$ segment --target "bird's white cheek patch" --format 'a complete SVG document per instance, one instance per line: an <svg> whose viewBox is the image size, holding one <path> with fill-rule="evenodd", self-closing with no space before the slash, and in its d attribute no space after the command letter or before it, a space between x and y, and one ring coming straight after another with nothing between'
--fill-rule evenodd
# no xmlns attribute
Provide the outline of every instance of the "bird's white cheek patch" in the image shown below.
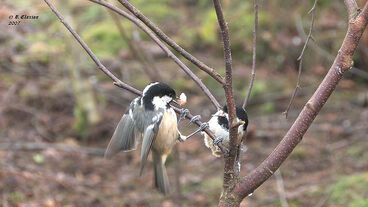
<svg viewBox="0 0 368 207"><path fill-rule="evenodd" d="M163 96L161 97L155 96L152 101L152 103L154 106L156 110L160 108L166 109L167 104L172 100L172 98L168 96Z"/></svg>

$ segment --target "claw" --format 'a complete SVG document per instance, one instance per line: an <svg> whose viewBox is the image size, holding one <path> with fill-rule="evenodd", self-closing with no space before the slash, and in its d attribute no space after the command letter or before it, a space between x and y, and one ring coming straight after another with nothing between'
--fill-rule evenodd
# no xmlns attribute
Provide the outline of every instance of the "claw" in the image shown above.
<svg viewBox="0 0 368 207"><path fill-rule="evenodd" d="M178 125L184 118L185 120L186 115L190 112L189 111L188 109L182 109L181 114L180 112L180 116L177 123Z"/></svg>
<svg viewBox="0 0 368 207"><path fill-rule="evenodd" d="M201 115L195 115L197 116L193 116L189 123L189 124L194 123L199 120L201 119Z"/></svg>
<svg viewBox="0 0 368 207"><path fill-rule="evenodd" d="M207 123L202 123L198 129L193 132L189 135L184 138L181 139L184 140L185 140L202 131L210 125Z"/></svg>
<svg viewBox="0 0 368 207"><path fill-rule="evenodd" d="M223 141L223 137L221 136L218 137L213 141L214 145L219 145L217 144Z"/></svg>

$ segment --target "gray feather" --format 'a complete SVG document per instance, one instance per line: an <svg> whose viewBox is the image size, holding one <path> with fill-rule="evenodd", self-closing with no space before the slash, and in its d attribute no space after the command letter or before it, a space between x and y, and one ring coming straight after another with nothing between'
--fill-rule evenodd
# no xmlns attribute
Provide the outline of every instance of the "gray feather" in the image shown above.
<svg viewBox="0 0 368 207"><path fill-rule="evenodd" d="M169 185L169 181L168 177L162 156L161 156L154 151L153 150L152 154L154 166L154 175L155 187L161 192L165 195L169 193L170 191Z"/></svg>
<svg viewBox="0 0 368 207"><path fill-rule="evenodd" d="M110 158L114 155L120 151L127 151L134 150L136 146L135 142L134 123L134 122L129 115L130 114L124 114L117 126L113 135L106 150L105 154L105 158Z"/></svg>
<svg viewBox="0 0 368 207"><path fill-rule="evenodd" d="M156 138L162 118L162 114L157 114L157 120L154 122L152 122L152 118L151 121L152 123L145 129L143 137L141 154L141 158L140 175L141 175L146 161L151 148L155 138Z"/></svg>

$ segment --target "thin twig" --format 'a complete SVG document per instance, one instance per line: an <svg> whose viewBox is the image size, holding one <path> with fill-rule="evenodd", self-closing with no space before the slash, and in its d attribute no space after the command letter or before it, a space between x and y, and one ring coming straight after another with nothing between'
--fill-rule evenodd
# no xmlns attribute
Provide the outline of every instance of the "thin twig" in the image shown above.
<svg viewBox="0 0 368 207"><path fill-rule="evenodd" d="M138 18L146 25L161 39L165 42L171 47L178 52L184 57L195 65L200 69L206 72L207 73L217 81L222 84L224 84L224 79L212 68L208 66L196 58L181 47L177 44L160 29L141 12L126 0L119 0L119 2Z"/></svg>
<svg viewBox="0 0 368 207"><path fill-rule="evenodd" d="M277 170L275 173L276 182L281 204L282 204L282 207L289 207L286 197L286 194L283 180L280 170Z"/></svg>
<svg viewBox="0 0 368 207"><path fill-rule="evenodd" d="M197 76L181 61L168 49L164 43L162 43L160 39L159 39L146 27L135 17L122 10L107 2L99 0L88 0L90 1L104 6L118 13L118 14L123 16L135 24L147 34L151 39L155 41L158 45L167 55L169 57L174 60L175 63L189 76L193 79L193 80L202 90L205 93L212 103L217 109L222 108L216 99L209 90Z"/></svg>
<svg viewBox="0 0 368 207"><path fill-rule="evenodd" d="M287 119L288 115L288 113L290 109L291 105L292 105L297 93L300 88L300 80L301 76L304 53L306 49L310 39L313 39L312 35L315 19L316 6L318 1L319 0L315 0L315 1L312 8L308 13L310 14L310 13L312 14L312 18L311 23L309 30L309 33L306 40L300 55L297 59L299 61L298 70L298 74L296 86L293 92L290 100L288 105L286 109L283 113Z"/></svg>
<svg viewBox="0 0 368 207"><path fill-rule="evenodd" d="M329 61L333 61L334 60L334 56L327 51L327 50L323 48L319 45L312 41L310 44L311 48L321 55L328 59ZM352 67L348 72L359 76L360 77L366 79L368 79L368 73L361 69L354 67ZM299 34L299 36L304 37L301 39L306 39L306 35L303 29L301 18L297 18L296 25L297 30Z"/></svg>
<svg viewBox="0 0 368 207"><path fill-rule="evenodd" d="M120 80L105 67L90 49L86 44L80 37L71 27L65 20L64 18L50 2L49 0L44 0L45 2L55 14L58 18L71 33L84 49L96 64L100 70L104 72L109 78L113 80L115 85L119 87L123 88L135 94L140 95L141 93L140 91L123 82Z"/></svg>
<svg viewBox="0 0 368 207"><path fill-rule="evenodd" d="M246 96L242 107L243 107L244 110L247 106L250 96L253 86L255 78L256 60L257 42L258 24L258 0L254 0L254 21L253 40L253 49L252 54L253 52L252 61L252 68L251 77L248 88L247 94Z"/></svg>

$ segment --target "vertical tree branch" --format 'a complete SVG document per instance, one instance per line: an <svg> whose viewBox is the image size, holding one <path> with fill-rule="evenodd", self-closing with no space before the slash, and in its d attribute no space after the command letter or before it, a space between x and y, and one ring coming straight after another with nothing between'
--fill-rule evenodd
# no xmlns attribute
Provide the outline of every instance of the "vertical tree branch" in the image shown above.
<svg viewBox="0 0 368 207"><path fill-rule="evenodd" d="M336 87L338 83L342 78L344 73L345 72L352 67L352 59L361 37L368 23L368 1L361 13L354 18L350 19L349 27L341 47L332 65L327 74L313 95L306 104L292 126L276 148L258 167L247 176L241 179L234 189L232 194L240 201L251 193L252 193L276 171L302 139L307 130Z"/></svg>
<svg viewBox="0 0 368 207"><path fill-rule="evenodd" d="M227 107L228 105L229 125L229 137L230 139L228 156L224 157L225 164L224 165L224 170L223 191L222 196L220 199L220 203L228 198L228 193L230 189L233 185L235 181L235 175L234 170L237 152L238 149L237 144L237 127L235 127L235 107L233 94L232 87L232 61L230 43L230 39L229 30L222 11L221 5L219 0L213 0L213 2L217 17L220 29L223 42L223 46L226 72L225 83L223 86L225 92Z"/></svg>
<svg viewBox="0 0 368 207"><path fill-rule="evenodd" d="M222 84L224 84L224 81L222 77L212 68L208 66L193 56L178 45L159 28L151 21L141 12L126 0L119 0L119 2L133 14L138 18L154 32L159 38L165 42L171 47L178 52L185 58L191 62L199 68L207 73L217 81Z"/></svg>
<svg viewBox="0 0 368 207"><path fill-rule="evenodd" d="M315 19L315 15L316 7L318 0L315 0L315 1L312 8L308 13L312 13L312 17L311 24L309 30L309 32L302 50L301 53L297 59L299 61L298 70L298 74L296 86L293 92L290 100L288 105L286 109L283 113L287 119L288 115L288 113L293 102L299 89L301 88L300 85L300 80L301 76L304 53L306 49L310 39L312 39L312 35Z"/></svg>
<svg viewBox="0 0 368 207"><path fill-rule="evenodd" d="M254 0L254 20L253 39L253 49L252 54L253 52L252 61L252 68L251 77L248 88L247 94L246 96L242 107L245 109L248 103L249 99L253 86L255 78L256 60L257 42L258 24L258 0Z"/></svg>
<svg viewBox="0 0 368 207"><path fill-rule="evenodd" d="M107 2L99 0L88 0L90 1L104 6L116 12L129 20L135 24L147 34L151 39L155 41L158 46L166 53L169 58L173 59L173 60L188 76L192 78L192 79L202 90L210 100L213 105L218 109L222 107L221 106L216 99L209 90L197 76L177 57L169 50L165 44L161 42L161 40L156 37L150 30L141 23L138 19L124 11L112 5Z"/></svg>

